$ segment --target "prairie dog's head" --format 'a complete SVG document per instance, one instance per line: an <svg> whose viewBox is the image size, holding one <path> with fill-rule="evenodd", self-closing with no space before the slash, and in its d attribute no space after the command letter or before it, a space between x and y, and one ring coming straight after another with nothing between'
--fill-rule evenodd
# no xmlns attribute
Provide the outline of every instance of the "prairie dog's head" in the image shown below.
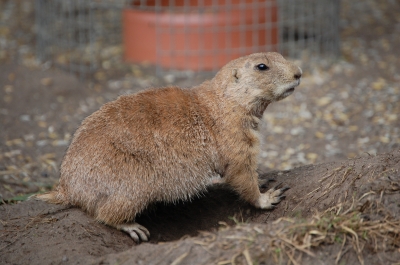
<svg viewBox="0 0 400 265"><path fill-rule="evenodd" d="M299 85L302 74L302 70L297 66L283 58L279 53L270 52L268 53L257 53L236 59L230 62L219 71L214 79L222 90L224 96L235 100L240 104L256 112L263 112L266 106L272 102L281 100L293 93L295 87Z"/></svg>

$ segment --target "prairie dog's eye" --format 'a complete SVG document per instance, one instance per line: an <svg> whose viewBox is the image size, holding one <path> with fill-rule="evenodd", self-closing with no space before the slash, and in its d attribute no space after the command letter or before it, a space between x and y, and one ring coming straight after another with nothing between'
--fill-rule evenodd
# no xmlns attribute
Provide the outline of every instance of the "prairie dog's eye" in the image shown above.
<svg viewBox="0 0 400 265"><path fill-rule="evenodd" d="M263 64L258 64L256 67L257 69L261 71L265 71L269 69L269 67L267 65Z"/></svg>

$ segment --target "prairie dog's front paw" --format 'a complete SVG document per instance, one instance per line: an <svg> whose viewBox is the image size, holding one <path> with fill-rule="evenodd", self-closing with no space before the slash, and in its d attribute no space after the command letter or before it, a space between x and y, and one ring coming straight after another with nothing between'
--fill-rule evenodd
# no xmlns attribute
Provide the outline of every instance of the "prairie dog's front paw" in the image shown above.
<svg viewBox="0 0 400 265"><path fill-rule="evenodd" d="M287 196L283 195L282 195L285 191L289 189L288 187L282 188L278 188L278 186L277 186L260 195L259 199L256 203L255 206L262 209L272 209L282 200Z"/></svg>

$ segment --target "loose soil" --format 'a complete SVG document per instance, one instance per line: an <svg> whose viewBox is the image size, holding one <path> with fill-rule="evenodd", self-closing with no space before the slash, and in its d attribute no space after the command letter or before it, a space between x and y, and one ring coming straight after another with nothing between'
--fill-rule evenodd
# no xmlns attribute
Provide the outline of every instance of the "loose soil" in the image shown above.
<svg viewBox="0 0 400 265"><path fill-rule="evenodd" d="M104 104L122 94L133 93L150 86L168 85L171 80L170 76L157 78L146 73L150 70L140 66L131 66L134 71L123 78L111 75L91 85L64 71L34 62L31 1L2 1L0 8L0 184L0 264L271 264L399 264L400 258L400 95L400 1L367 0L357 3L343 2L341 13L342 41L342 58L329 67L307 67L302 60L297 62L305 69L302 83L292 96L267 108L263 120L260 162L261 178L270 179L269 187L282 183L292 188L286 192L287 197L273 211L261 211L251 207L225 186L215 186L200 198L172 205L154 204L136 220L151 231L151 242L137 245L124 233L98 223L79 209L62 207L35 201L25 201L32 194L48 190L57 182L59 165L73 133L83 119ZM204 80L200 75L184 79L175 78L174 85L193 86Z"/></svg>

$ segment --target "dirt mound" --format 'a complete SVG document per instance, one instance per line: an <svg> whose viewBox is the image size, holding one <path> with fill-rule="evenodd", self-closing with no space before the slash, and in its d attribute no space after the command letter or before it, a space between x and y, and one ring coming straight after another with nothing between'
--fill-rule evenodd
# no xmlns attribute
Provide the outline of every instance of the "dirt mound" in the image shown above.
<svg viewBox="0 0 400 265"><path fill-rule="evenodd" d="M172 205L155 205L138 218L138 222L146 226L152 234L150 243L136 245L126 234L98 223L78 209L51 205L36 201L28 201L17 204L0 206L1 226L0 263L5 264L104 264L265 264L279 263L308 264L322 259L327 264L342 262L353 264L358 262L362 264L393 263L400 259L400 150L387 154L365 157L339 162L299 167L289 171L275 171L261 175L267 179L275 179L270 185L282 183L292 188L286 192L287 197L274 211L260 211L241 201L238 196L223 186L214 188L202 197L189 202Z"/></svg>

